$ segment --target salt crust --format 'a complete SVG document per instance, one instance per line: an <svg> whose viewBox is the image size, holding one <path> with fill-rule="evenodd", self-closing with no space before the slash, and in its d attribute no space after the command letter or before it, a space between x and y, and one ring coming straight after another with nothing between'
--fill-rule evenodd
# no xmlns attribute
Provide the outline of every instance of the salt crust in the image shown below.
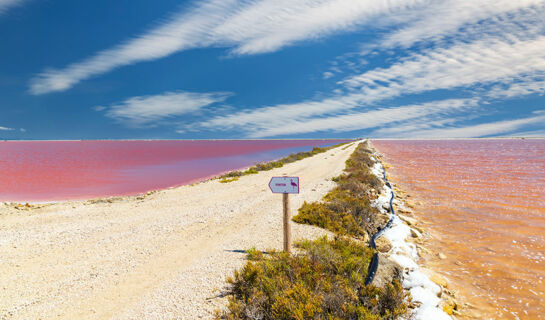
<svg viewBox="0 0 545 320"><path fill-rule="evenodd" d="M411 234L411 228L396 216L394 216L392 226L381 234L392 243L392 248L390 259L396 262L404 268L403 279L402 286L409 291L413 302L417 302L421 304L414 309L412 315L415 320L451 320L452 318L443 311L439 306L441 300L438 296L441 292L441 288L420 271L420 268L416 262L419 258L415 244L405 241ZM382 206L388 206L392 193L392 189L385 185L380 195L372 205L385 214L386 210ZM375 163L371 169L372 173L384 182L384 169L382 165L375 157L370 157ZM401 203L397 199L396 203Z"/></svg>

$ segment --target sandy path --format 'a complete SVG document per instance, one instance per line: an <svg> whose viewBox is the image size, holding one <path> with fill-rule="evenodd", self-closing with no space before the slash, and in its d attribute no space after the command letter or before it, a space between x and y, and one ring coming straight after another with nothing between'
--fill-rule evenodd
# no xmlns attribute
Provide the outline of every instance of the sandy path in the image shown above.
<svg viewBox="0 0 545 320"><path fill-rule="evenodd" d="M253 247L260 249L282 248L282 232L281 195L271 193L267 186L270 176L286 174L300 176L302 194L290 196L294 212L304 201L316 201L335 185L330 178L341 173L345 162L357 145L353 144L347 149L338 148L270 171L243 177L239 181L223 184L215 180L194 185L161 191L141 200L131 196L111 203L67 202L29 211L20 211L0 204L0 319L174 319L210 318L214 310L225 304L225 299L219 297L225 285L225 278L245 263L245 255L241 251ZM313 238L324 234L323 230L309 226L292 224L293 238Z"/></svg>

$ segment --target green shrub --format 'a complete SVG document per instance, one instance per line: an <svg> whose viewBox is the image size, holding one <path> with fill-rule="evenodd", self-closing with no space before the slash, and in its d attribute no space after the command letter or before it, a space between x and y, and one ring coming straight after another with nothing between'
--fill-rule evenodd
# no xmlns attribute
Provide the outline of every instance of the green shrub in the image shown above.
<svg viewBox="0 0 545 320"><path fill-rule="evenodd" d="M292 220L298 223L304 223L318 226L342 235L349 235L360 239L365 238L365 234L372 235L386 223L385 218L379 214L378 210L371 206L370 189L378 189L382 187L382 183L369 169L375 164L370 158L371 151L367 149L366 144L361 143L346 162L345 173L331 179L337 183L337 187L323 197L323 202L304 203Z"/></svg>
<svg viewBox="0 0 545 320"><path fill-rule="evenodd" d="M406 293L401 286L398 275L383 288L364 284L371 259L375 251L364 243L345 237L347 235L360 239L365 238L366 234L374 234L378 228L386 223L385 218L378 214L378 209L371 207L370 188L379 189L383 184L369 170L373 163L369 157L371 153L364 144L360 144L356 150L346 162L347 166L344 173L332 179L337 183L337 187L325 195L322 202L304 203L293 221L315 225L332 231L340 235L330 242L326 237L313 241L303 241L296 244L300 252L296 255L280 252L272 252L267 256L253 248L248 251L248 263L239 271L235 271L234 277L227 279L230 286L227 311L217 313L216 319L263 319L295 320L312 319L336 320L347 319L368 319L372 320L395 319L407 315ZM309 152L291 155L276 162L282 163L322 151L318 147ZM255 170L262 167L256 165Z"/></svg>
<svg viewBox="0 0 545 320"><path fill-rule="evenodd" d="M373 250L359 242L341 237L329 241L325 237L314 241L305 241L297 244L303 253L294 256L280 252L272 252L268 257L260 256L256 260L255 249L251 255L253 261L248 261L241 271L235 271L234 276L228 280L230 286L228 310L217 314L217 319L342 319L393 319L406 313L405 294L397 280L383 289L364 284Z"/></svg>

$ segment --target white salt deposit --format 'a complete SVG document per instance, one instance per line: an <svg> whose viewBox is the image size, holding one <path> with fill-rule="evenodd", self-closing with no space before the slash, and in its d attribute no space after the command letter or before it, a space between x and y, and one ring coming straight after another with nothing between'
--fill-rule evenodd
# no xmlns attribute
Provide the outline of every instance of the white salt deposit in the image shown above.
<svg viewBox="0 0 545 320"><path fill-rule="evenodd" d="M449 316L439 307L441 288L420 271L417 263L418 257L416 246L412 243L405 241L411 234L411 228L396 216L394 216L392 226L381 234L390 241L392 245L392 251L390 258L396 262L404 268L403 279L402 286L409 291L413 302L417 302L421 305L413 310L412 318L416 320L449 320L453 319ZM385 185L380 195L372 205L384 213L387 211L382 207L389 205L392 192L391 188ZM384 169L382 165L374 156L370 158L377 163L371 169L372 173L384 182ZM395 199L397 204L402 204L399 200ZM416 229L412 232L418 232Z"/></svg>

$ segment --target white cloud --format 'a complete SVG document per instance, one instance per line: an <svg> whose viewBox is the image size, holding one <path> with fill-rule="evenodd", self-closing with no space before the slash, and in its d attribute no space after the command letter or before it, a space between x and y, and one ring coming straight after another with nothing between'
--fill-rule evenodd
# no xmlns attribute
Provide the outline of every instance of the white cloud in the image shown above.
<svg viewBox="0 0 545 320"><path fill-rule="evenodd" d="M499 121L468 126L444 128L424 130L408 130L402 133L401 137L410 138L470 138L507 135L512 136L521 136L525 134L521 133L517 133L515 132L533 125L543 125L545 122L545 113L541 112L537 112L534 116L512 120ZM400 133L390 134L389 135L386 129L383 133L390 136L398 137ZM539 130L534 132L540 132Z"/></svg>
<svg viewBox="0 0 545 320"><path fill-rule="evenodd" d="M106 110L106 116L117 120L130 126L137 126L153 125L158 121L168 118L185 114L193 113L202 108L218 102L224 101L230 94L224 93L203 93L181 92L169 92L159 95L131 97L119 104L113 105L106 108L101 106L94 108L99 111Z"/></svg>
<svg viewBox="0 0 545 320"><path fill-rule="evenodd" d="M327 79L333 77L334 75L334 73L327 71L328 72L324 72L323 75L323 79Z"/></svg>
<svg viewBox="0 0 545 320"><path fill-rule="evenodd" d="M348 112L358 106L363 97L358 95L350 95L333 99L289 105L275 106L258 109L254 111L245 111L225 116L219 116L198 124L199 128L229 130L233 129L245 132L248 137L257 138L325 131L347 131L362 130L409 119L420 119L426 116L444 116L454 112L459 112L475 107L479 101L475 99L455 99L391 108L385 108L363 112ZM322 117L327 112L334 114Z"/></svg>
<svg viewBox="0 0 545 320"><path fill-rule="evenodd" d="M364 73L349 77L338 83L350 93L343 95L341 90L331 98L315 101L307 101L243 110L236 113L214 117L199 124L204 129L218 128L239 130L251 137L266 137L297 134L321 131L348 131L379 127L383 124L402 121L401 115L414 119L411 112L422 112L429 114L426 107L417 109L416 106L385 109L363 112L379 102L405 95L418 94L435 90L450 90L458 88L470 88L474 91L474 86L494 85L489 92L472 92L478 97L496 98L503 94L540 93L543 87L542 76L545 70L545 36L527 36L504 38L506 37L487 36L482 39L471 42L457 41L447 47L433 47L420 54L415 54L394 63L390 67L373 69ZM412 123L411 131L426 130L453 122L449 119L433 118L433 122L416 124ZM469 105L473 107L477 106L477 99L473 99ZM446 100L447 104L456 101L466 101L462 100ZM452 110L467 110L463 106ZM436 115L446 115L440 112L440 107Z"/></svg>
<svg viewBox="0 0 545 320"><path fill-rule="evenodd" d="M262 126L280 126L291 119L307 119L316 116L347 111L358 106L365 97L358 94L334 97L318 101L309 101L292 104L284 104L264 107L256 109L249 109L221 116L217 116L200 124L204 128L221 128L224 130L235 129L254 128Z"/></svg>
<svg viewBox="0 0 545 320"><path fill-rule="evenodd" d="M540 129L542 130L537 129L539 130L526 131L522 131L518 132L518 131L510 135L510 136L515 137L520 137L539 138L545 138L545 129Z"/></svg>
<svg viewBox="0 0 545 320"><path fill-rule="evenodd" d="M278 126L266 126L256 127L249 133L250 137L257 138L317 132L328 132L326 131L340 132L355 131L378 127L388 124L414 119L419 120L430 116L437 117L445 117L455 112L466 111L476 106L478 101L474 99L451 99L449 100L438 101L392 108L385 108L364 112L356 112L335 116L320 118L287 121L284 125Z"/></svg>
<svg viewBox="0 0 545 320"><path fill-rule="evenodd" d="M15 6L25 1L26 0L0 0L0 14L1 14L5 11L11 7Z"/></svg>
<svg viewBox="0 0 545 320"><path fill-rule="evenodd" d="M447 36L458 35L461 29L469 25L477 28L477 34L481 36L487 29L480 24L487 21L493 23L503 19L506 14L512 15L523 14L527 11L531 12L533 24L543 24L542 11L545 4L544 0L471 0L446 0L444 1L433 1L428 5L406 13L414 21L385 37L376 48L408 47L419 42L439 40ZM502 27L500 32L508 36L517 26L509 23L509 18L508 21L499 21ZM463 34L460 36L468 36Z"/></svg>
<svg viewBox="0 0 545 320"><path fill-rule="evenodd" d="M493 99L510 98L514 98L532 94L545 94L545 79L538 77L528 77L519 82L508 84L510 85L496 85L489 91L487 95Z"/></svg>
<svg viewBox="0 0 545 320"><path fill-rule="evenodd" d="M541 36L534 39L507 41L490 38L468 43L458 43L450 47L431 50L423 54L414 55L387 68L378 68L349 78L339 83L357 91L362 92L369 97L378 96L382 99L388 97L419 93L439 89L450 89L488 83L509 83L545 70L545 36Z"/></svg>
<svg viewBox="0 0 545 320"><path fill-rule="evenodd" d="M15 129L11 128L0 126L0 131L11 131Z"/></svg>
<svg viewBox="0 0 545 320"><path fill-rule="evenodd" d="M366 23L382 14L405 10L427 0L302 0L298 1L288 0L248 0L244 1L226 0L209 0L200 2L198 6L175 16L144 34L117 46L97 53L89 58L69 65L60 69L47 69L31 80L30 89L31 94L41 94L69 89L81 81L130 64L162 58L177 52L193 48L215 46L230 47L233 54L239 55L271 52L300 41L320 38L338 32L351 30Z"/></svg>
<svg viewBox="0 0 545 320"><path fill-rule="evenodd" d="M264 137L330 130L335 131L342 130L347 131L371 127L361 124L363 117L369 116L373 119L382 121L380 115L387 115L387 109L383 109L376 113L361 113L362 110L382 100L394 98L403 95L416 94L432 90L457 88L489 83L496 84L501 83L512 86L511 91L531 90L540 91L541 85L533 80L545 70L545 36L534 39L512 41L504 41L493 38L485 39L471 43L459 43L448 48L434 49L422 54L412 56L387 68L378 68L356 76L350 77L339 83L350 89L351 94L337 95L320 101L304 101L299 103L278 105L246 110L231 114L215 117L200 124L202 128L244 129L251 137ZM345 114L357 108L359 113ZM493 89L489 95L499 95Z"/></svg>

